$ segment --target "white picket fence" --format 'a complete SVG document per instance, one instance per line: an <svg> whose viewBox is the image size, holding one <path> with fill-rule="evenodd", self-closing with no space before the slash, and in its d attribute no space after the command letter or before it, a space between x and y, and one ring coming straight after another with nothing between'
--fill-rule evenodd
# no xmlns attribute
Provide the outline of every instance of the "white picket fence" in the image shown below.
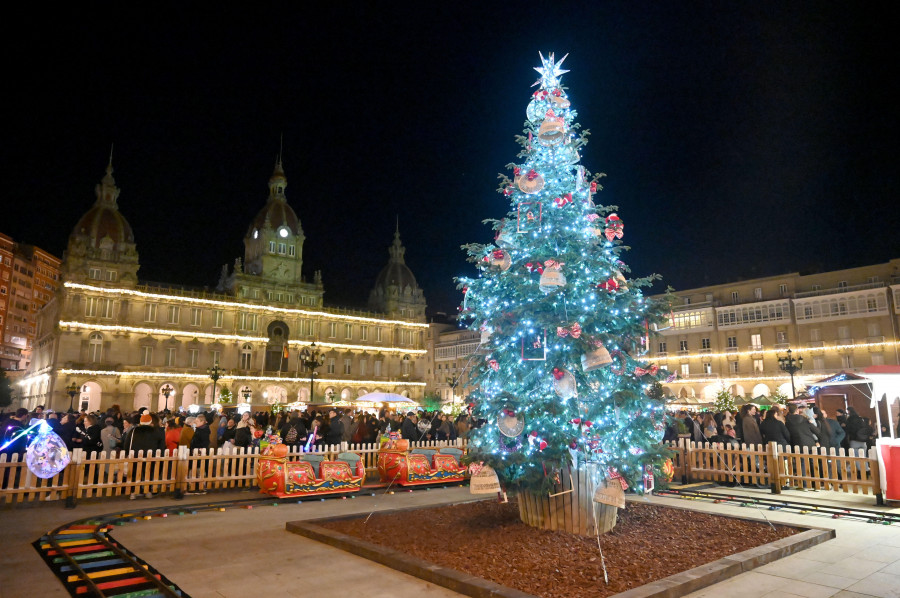
<svg viewBox="0 0 900 598"><path fill-rule="evenodd" d="M18 455L0 455L0 504L15 504L27 502L65 500L71 504L77 500L126 496L132 494L180 493L254 487L258 449L236 448L232 449L198 450L193 454L184 446L175 451L133 452L127 455L123 452L85 454L80 448L73 451L70 464L59 474L49 479L37 478ZM340 452L354 452L362 457L368 476L376 475L378 443L353 444L342 443L317 448L308 454L322 455L325 460L333 460ZM432 441L410 442L410 448L433 448L456 447L466 451L466 443L462 438L454 441ZM297 459L304 453L299 449L289 451L289 459Z"/></svg>

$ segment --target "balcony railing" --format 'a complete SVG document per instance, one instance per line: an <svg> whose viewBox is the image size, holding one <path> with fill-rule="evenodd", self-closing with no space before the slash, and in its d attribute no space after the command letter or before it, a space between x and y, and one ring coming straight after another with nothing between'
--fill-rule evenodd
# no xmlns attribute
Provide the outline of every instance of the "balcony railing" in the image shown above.
<svg viewBox="0 0 900 598"><path fill-rule="evenodd" d="M802 298L835 294L846 293L884 287L884 282L874 282L862 284L840 287L835 287L824 289L819 289L811 291L797 293L793 294L795 299Z"/></svg>
<svg viewBox="0 0 900 598"><path fill-rule="evenodd" d="M764 351L764 347L761 345L750 345L747 350L751 352L760 352Z"/></svg>

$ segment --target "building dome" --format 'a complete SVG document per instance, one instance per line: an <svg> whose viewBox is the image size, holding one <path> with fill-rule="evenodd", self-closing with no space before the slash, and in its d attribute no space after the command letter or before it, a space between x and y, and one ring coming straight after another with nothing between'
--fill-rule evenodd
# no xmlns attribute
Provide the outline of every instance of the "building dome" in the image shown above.
<svg viewBox="0 0 900 598"><path fill-rule="evenodd" d="M274 172L269 181L269 197L265 205L257 214L251 222L248 231L248 236L252 236L255 232L268 227L276 231L283 227L287 227L292 235L303 235L299 219L294 211L288 203L284 192L287 185L280 158L276 163Z"/></svg>
<svg viewBox="0 0 900 598"><path fill-rule="evenodd" d="M393 244L389 247L390 260L377 276L374 288L370 293L369 304L371 309L394 315L398 314L405 317L424 317L425 300L423 292L418 286L415 276L405 263L405 248L402 244L398 228L395 232Z"/></svg>
<svg viewBox="0 0 900 598"><path fill-rule="evenodd" d="M79 220L74 228L71 236L93 248L99 248L104 239L109 239L115 247L119 247L123 244L134 244L134 237L132 229L126 218L118 211L117 201L120 191L116 186L112 174L113 170L111 163L107 167L106 174L100 183L96 187L96 202Z"/></svg>

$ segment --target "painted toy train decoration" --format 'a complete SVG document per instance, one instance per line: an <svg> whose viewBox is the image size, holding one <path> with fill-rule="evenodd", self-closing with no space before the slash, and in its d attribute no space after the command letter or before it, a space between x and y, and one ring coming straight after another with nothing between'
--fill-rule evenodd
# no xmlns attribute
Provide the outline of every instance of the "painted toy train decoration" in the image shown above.
<svg viewBox="0 0 900 598"><path fill-rule="evenodd" d="M364 461L359 454L351 452L341 452L332 460L326 460L323 454L311 453L302 454L297 461L288 460L289 449L286 445L273 443L263 449L260 454L256 472L257 482L260 492L281 498L308 497L359 492L365 482L366 476ZM381 483L376 486L408 486L461 482L466 478L466 467L460 464L463 452L460 448L449 447L430 449L417 448L410 451L406 440L391 439L383 441L377 455L377 466Z"/></svg>

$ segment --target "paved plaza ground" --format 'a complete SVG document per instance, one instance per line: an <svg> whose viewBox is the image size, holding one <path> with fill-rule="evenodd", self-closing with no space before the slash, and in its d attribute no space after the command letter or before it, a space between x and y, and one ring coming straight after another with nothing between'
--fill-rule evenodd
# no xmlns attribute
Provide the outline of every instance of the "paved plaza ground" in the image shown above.
<svg viewBox="0 0 900 598"><path fill-rule="evenodd" d="M448 488L302 503L290 502L250 509L237 508L135 522L116 529L110 535L147 561L194 598L243 598L266 595L395 598L445 598L459 594L319 543L284 531L288 521L397 508L437 505L473 499L466 488ZM660 504L771 521L836 529L836 539L694 593L690 597L741 598L866 598L900 598L900 526L885 526L844 519L771 511L713 502L651 496L645 500ZM31 545L40 535L64 523L89 516L171 504L186 506L195 503L257 497L256 491L219 493L177 501L167 498L135 501L119 500L79 504L75 510L65 510L57 503L0 510L0 598L38 597L65 597L69 595ZM783 497L846 507L875 508L873 497L826 492L788 492ZM428 523L411 515L409 525L395 532L399 534L427 533ZM771 497L765 490L738 490L741 494ZM720 491L735 494L730 488ZM898 513L898 508L883 508Z"/></svg>

